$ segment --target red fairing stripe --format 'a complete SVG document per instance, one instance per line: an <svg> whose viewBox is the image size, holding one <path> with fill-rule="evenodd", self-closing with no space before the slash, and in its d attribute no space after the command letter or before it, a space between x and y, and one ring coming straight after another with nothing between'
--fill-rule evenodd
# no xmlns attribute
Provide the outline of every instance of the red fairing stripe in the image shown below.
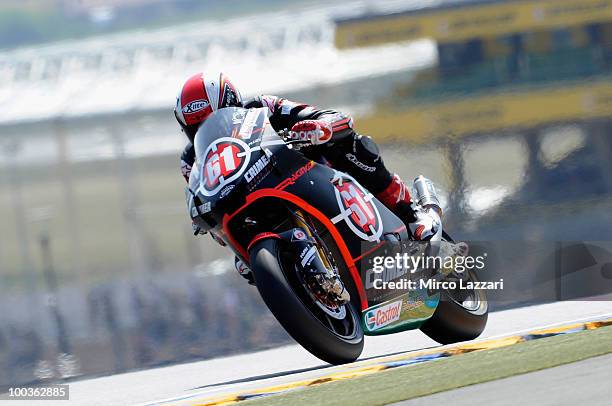
<svg viewBox="0 0 612 406"><path fill-rule="evenodd" d="M247 251L238 243L229 230L228 225L229 221L247 207L260 198L269 197L274 197L289 201L315 218L328 229L340 251L358 291L362 310L367 309L368 303L362 281L349 250L340 233L330 219L317 209L299 197L283 190L271 189L260 189L246 196L246 203L236 211L230 215L226 214L223 219L222 226L225 233L231 245L240 253L244 260L248 261L249 257Z"/></svg>
<svg viewBox="0 0 612 406"><path fill-rule="evenodd" d="M247 252L251 252L250 251L253 245L259 241L264 239L271 238L280 239L280 237L278 234L270 232L262 232L264 233L257 234L251 241L248 245L247 248Z"/></svg>

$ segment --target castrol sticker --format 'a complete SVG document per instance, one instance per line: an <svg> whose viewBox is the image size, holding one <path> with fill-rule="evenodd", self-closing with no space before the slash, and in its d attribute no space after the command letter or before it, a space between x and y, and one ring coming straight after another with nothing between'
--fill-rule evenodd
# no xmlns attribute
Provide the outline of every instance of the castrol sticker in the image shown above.
<svg viewBox="0 0 612 406"><path fill-rule="evenodd" d="M375 331L384 327L400 319L402 304L402 299L394 302L366 311L365 320L368 331Z"/></svg>

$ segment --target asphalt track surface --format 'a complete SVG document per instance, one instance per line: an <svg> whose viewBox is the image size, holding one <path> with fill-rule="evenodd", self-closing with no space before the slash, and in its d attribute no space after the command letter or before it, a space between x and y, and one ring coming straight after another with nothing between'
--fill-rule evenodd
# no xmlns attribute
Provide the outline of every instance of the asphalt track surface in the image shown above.
<svg viewBox="0 0 612 406"><path fill-rule="evenodd" d="M158 405L175 404L186 398L193 400L196 394L198 400L269 386L282 384L329 374L343 367L334 367L320 361L297 345L291 345L260 352L116 375L74 382L70 383L70 402L54 401L54 406L79 404L96 405ZM514 334L537 328L553 326L575 321L583 321L612 315L612 301L575 301L549 304L502 311L490 314L487 327L483 334L482 339ZM418 330L385 336L367 337L364 350L360 360L374 360L379 357L405 353L426 348L441 347Z"/></svg>
<svg viewBox="0 0 612 406"><path fill-rule="evenodd" d="M533 405L543 406L574 405L606 406L611 404L610 395L610 382L612 382L612 355L607 355L578 362L517 376L461 388L415 399L397 403L402 406L421 406L437 404L446 404L456 406L468 406L491 405L500 406Z"/></svg>

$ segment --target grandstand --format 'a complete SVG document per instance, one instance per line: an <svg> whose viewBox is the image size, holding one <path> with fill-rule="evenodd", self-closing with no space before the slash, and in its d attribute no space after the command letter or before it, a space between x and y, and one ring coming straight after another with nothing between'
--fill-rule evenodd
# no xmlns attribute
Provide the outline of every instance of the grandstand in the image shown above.
<svg viewBox="0 0 612 406"><path fill-rule="evenodd" d="M372 58L371 53L358 50L338 51L334 46L334 18L346 11L345 1L332 5L303 7L299 10L269 12L227 20L192 23L160 29L134 31L22 48L0 52L0 123L34 121L56 118L113 113L126 110L151 111L171 108L177 89L186 76L200 70L223 70L229 73L246 93L293 91L375 75L381 75L433 62L434 49L429 45L416 50L402 45L383 46L377 58ZM374 10L393 10L412 4L415 0L401 0ZM355 12L373 9L369 1L351 2L350 10Z"/></svg>
<svg viewBox="0 0 612 406"><path fill-rule="evenodd" d="M361 132L376 135L377 139L438 149L444 152L445 165L453 176L449 185L450 211L461 217L484 201L498 208L487 219L479 218L479 236L486 235L487 221L495 225L491 236L498 236L501 229L512 235L518 211L527 217L531 211L549 207L555 213L593 205L593 211L605 215L610 200L598 201L598 197L611 192L612 152L610 121L612 114L612 2L596 0L485 0L447 3L389 13L365 13L337 20L335 43L339 49L359 49L426 38L435 41L438 63L419 72L415 80L379 100L379 109L357 120L357 127ZM569 215L566 224L556 218L545 221L546 211L533 227L564 239L567 227L578 228ZM516 174L514 186L505 189L498 186L511 172ZM494 165L509 158L517 164ZM597 227L596 216L590 217L591 228ZM524 229L515 237L525 238Z"/></svg>
<svg viewBox="0 0 612 406"><path fill-rule="evenodd" d="M509 0L505 1L471 1L387 14L369 14L337 21L336 45L342 49L426 38L435 39L438 53L438 65L422 72L414 83L397 91L403 103L401 115L394 114L395 125L401 123L413 129L412 136L416 139L425 139L450 133L458 135L520 127L527 128L548 123L607 117L612 109L610 102L612 94L609 77L612 72L612 3L598 0L550 0L540 1ZM362 120L364 128L380 128L380 121L390 118L378 116L371 124ZM385 136L394 136L391 129ZM457 121L452 114L464 120Z"/></svg>

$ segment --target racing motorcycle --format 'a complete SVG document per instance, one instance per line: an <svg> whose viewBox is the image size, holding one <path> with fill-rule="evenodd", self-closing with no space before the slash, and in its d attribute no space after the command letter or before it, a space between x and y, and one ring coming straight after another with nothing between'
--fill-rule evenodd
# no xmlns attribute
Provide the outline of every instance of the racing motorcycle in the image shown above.
<svg viewBox="0 0 612 406"><path fill-rule="evenodd" d="M365 335L387 334L419 328L432 339L444 344L475 339L486 325L488 310L484 291L422 288L410 289L379 289L375 280L394 281L407 274L403 269L388 269L379 274L372 269L375 257L402 250L416 249L405 224L352 177L307 157L300 149L297 141L288 141L285 133L275 131L270 124L265 109L224 108L214 112L199 129L195 138L196 161L186 191L188 210L195 225L226 245L251 268L257 289L269 309L287 332L309 352L328 363L339 364L356 360L362 352ZM473 271L459 273L451 271L437 273L446 279L478 280ZM442 249L435 242L454 244L447 232L440 231L426 249Z"/></svg>

